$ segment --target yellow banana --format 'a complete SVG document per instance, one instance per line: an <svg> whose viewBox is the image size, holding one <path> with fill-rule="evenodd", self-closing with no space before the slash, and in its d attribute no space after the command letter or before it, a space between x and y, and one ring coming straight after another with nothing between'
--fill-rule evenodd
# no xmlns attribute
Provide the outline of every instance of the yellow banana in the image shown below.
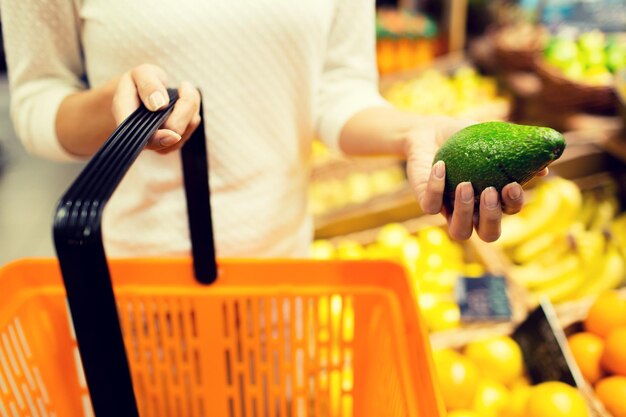
<svg viewBox="0 0 626 417"><path fill-rule="evenodd" d="M569 253L573 252L573 244L571 239L564 233L559 234L554 234L555 238L552 242L551 246L547 249L539 252L533 257L531 261L520 265L523 267L535 265L543 270L546 268L559 264Z"/></svg>
<svg viewBox="0 0 626 417"><path fill-rule="evenodd" d="M583 270L579 268L568 275L566 279L560 281L556 284L546 286L532 292L531 297L536 303L543 297L547 297L552 303L558 303L572 298L572 296L585 281L585 274Z"/></svg>
<svg viewBox="0 0 626 417"><path fill-rule="evenodd" d="M560 262L549 265L544 265L536 262L523 266L513 268L510 274L511 278L523 286L531 290L542 287L541 288L567 280L569 276L580 270L581 261L575 253L569 253L564 256Z"/></svg>
<svg viewBox="0 0 626 417"><path fill-rule="evenodd" d="M530 262L545 253L554 249L556 244L556 240L563 237L557 233L546 232L519 244L519 245L512 249L511 254L511 259L518 264L524 264Z"/></svg>
<svg viewBox="0 0 626 417"><path fill-rule="evenodd" d="M583 194L583 203L576 220L581 223L587 228L591 222L597 206L597 199L592 193L588 192Z"/></svg>
<svg viewBox="0 0 626 417"><path fill-rule="evenodd" d="M608 226L615 216L619 208L619 202L615 196L606 197L599 202L598 203L594 214L589 225L589 230L601 230Z"/></svg>
<svg viewBox="0 0 626 417"><path fill-rule="evenodd" d="M598 264L603 258L606 247L606 238L604 232L597 230L577 230L573 227L570 233L573 239L576 252L577 252L585 266L589 265Z"/></svg>
<svg viewBox="0 0 626 417"><path fill-rule="evenodd" d="M556 233L566 229L577 216L582 206L582 195L578 186L571 181L556 177L541 183L534 191L531 203L525 207L518 215L504 218L502 224L502 234L498 243L505 248L511 248L546 231Z"/></svg>
<svg viewBox="0 0 626 417"><path fill-rule="evenodd" d="M606 253L600 260L600 267L596 273L591 272L586 275L584 284L577 290L575 295L578 297L597 295L605 291L618 287L624 280L626 276L626 263L623 256L615 245L611 244Z"/></svg>

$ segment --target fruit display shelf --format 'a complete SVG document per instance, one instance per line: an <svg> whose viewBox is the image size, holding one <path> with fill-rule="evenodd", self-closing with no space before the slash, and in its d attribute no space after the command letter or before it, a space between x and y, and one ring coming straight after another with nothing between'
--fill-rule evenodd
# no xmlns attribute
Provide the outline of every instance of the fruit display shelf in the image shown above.
<svg viewBox="0 0 626 417"><path fill-rule="evenodd" d="M614 291L588 297L559 305L555 309L558 320L568 338L569 350L580 369L586 384L588 396L598 416L607 417L620 417L626 410L622 401L611 401L619 394L601 387L602 380L613 376L611 384L623 393L617 398L623 398L626 386L626 355L619 355L619 351L623 351L624 341L618 339L620 334L626 334L626 286ZM608 347L614 350L607 349L607 343L618 345L617 356L613 346ZM606 409L619 408L621 403L621 410L614 410L614 415ZM610 335L616 330L615 335Z"/></svg>
<svg viewBox="0 0 626 417"><path fill-rule="evenodd" d="M435 348L433 354L438 381L443 400L450 417L483 417L488 416L505 417L610 417L597 404L594 395L553 378L542 378L535 383L527 369L526 353L513 335L494 335L476 339L456 348Z"/></svg>
<svg viewBox="0 0 626 417"><path fill-rule="evenodd" d="M543 97L546 102L565 108L588 109L596 111L614 111L617 105L617 99L614 86L614 74L626 67L626 38L618 35L608 35L596 30L582 33L575 37L567 33L556 34L548 42L542 54L538 54L535 58L536 69L543 82Z"/></svg>
<svg viewBox="0 0 626 417"><path fill-rule="evenodd" d="M557 106L562 109L570 109L600 111L610 111L616 108L617 103L617 99L614 88L610 85L593 84L575 80L564 76L561 71L549 64L541 57L537 57L535 64L537 72L543 83L542 95L545 102Z"/></svg>
<svg viewBox="0 0 626 417"><path fill-rule="evenodd" d="M537 305L541 297L547 297L556 304L599 293L626 283L626 174L626 164L605 151L597 144L570 145L563 156L551 166L550 178L533 180L527 188L527 203L520 214L503 218L501 238L495 243L487 245L484 258L489 265L495 265L504 270L507 277L527 290L528 297L526 301L529 311Z"/></svg>
<svg viewBox="0 0 626 417"><path fill-rule="evenodd" d="M443 399L450 416L551 417L561 416L600 417L621 417L623 413L624 378L619 374L612 375L601 369L609 359L622 362L608 365L620 372L626 358L621 352L618 338L625 331L626 315L611 314L626 311L626 288L602 295L603 303L597 302L598 297L589 297L552 308L548 303L541 311L534 311L529 321L510 331L498 334L476 334L473 339L454 345L434 345L434 360ZM614 325L608 336L595 336L597 332ZM543 364L555 369L536 370ZM593 376L595 385L588 380L590 372ZM595 348L598 339L602 352ZM606 408L613 409L613 414ZM577 388L567 384L575 384Z"/></svg>
<svg viewBox="0 0 626 417"><path fill-rule="evenodd" d="M508 96L500 87L496 79L491 77L481 75L467 59L463 53L449 55L439 59L432 65L428 67L381 77L380 90L383 96L398 108L424 115L433 114L466 118L479 121L508 120L511 110L511 102ZM428 90L428 94L424 94L424 90Z"/></svg>
<svg viewBox="0 0 626 417"><path fill-rule="evenodd" d="M315 236L319 238L325 238L367 229L382 225L386 222L406 220L422 212L407 184L404 162L396 158L384 157L358 157L350 158L333 155L313 167L309 192L312 212L314 216Z"/></svg>
<svg viewBox="0 0 626 417"><path fill-rule="evenodd" d="M376 45L377 57L377 65L380 73L384 74L413 68L430 63L437 52L437 25L432 19L422 14L406 10L401 10L386 8L378 8L376 15L376 29L377 41Z"/></svg>
<svg viewBox="0 0 626 417"><path fill-rule="evenodd" d="M509 313L502 316L487 315L479 318L466 316L458 305L460 280L472 280L476 277L490 276L495 277L503 276L503 267L484 259L488 255L482 242L476 237L464 242L455 242L449 239L443 218L439 216L421 216L399 223L390 223L383 226L325 239L318 239L313 243L312 257L316 259L382 259L397 262L404 266L418 293L423 316L431 334L431 342L436 346L443 340L447 346L452 339L457 344L463 344L481 334L487 335L507 333L527 315L526 292L514 283L504 279L502 291L496 296L508 299Z"/></svg>

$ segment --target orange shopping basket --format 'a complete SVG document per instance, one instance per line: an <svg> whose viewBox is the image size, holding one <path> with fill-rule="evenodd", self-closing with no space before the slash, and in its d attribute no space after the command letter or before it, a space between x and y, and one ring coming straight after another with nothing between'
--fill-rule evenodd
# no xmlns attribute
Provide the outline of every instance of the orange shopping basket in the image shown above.
<svg viewBox="0 0 626 417"><path fill-rule="evenodd" d="M192 245L191 259L156 259L106 260L99 223L104 205L149 138L170 113L178 95L171 90L169 107L153 114L142 107L121 124L85 168L60 201L55 218L54 233L58 262L54 259L22 260L0 269L0 417L78 416L117 417L210 417L389 416L442 417L442 404L435 388L427 334L419 316L413 291L400 266L383 262L246 261L236 260L215 262L210 213L205 142L201 125L181 151Z"/></svg>

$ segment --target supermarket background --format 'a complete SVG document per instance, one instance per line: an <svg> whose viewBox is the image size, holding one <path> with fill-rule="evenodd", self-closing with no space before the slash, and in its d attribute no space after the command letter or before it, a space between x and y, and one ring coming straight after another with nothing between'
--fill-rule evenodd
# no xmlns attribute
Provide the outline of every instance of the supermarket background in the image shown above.
<svg viewBox="0 0 626 417"><path fill-rule="evenodd" d="M435 348L448 348L435 355L448 408L459 417L588 415L574 394L557 385L533 392L521 374L523 360L533 382L559 379L578 386L591 406L591 415L626 417L626 300L623 292L605 292L626 285L626 33L626 0L513 0L380 1L377 19L377 46L381 93L399 107L422 114L448 114L482 121L501 120L552 127L564 133L569 146L562 158L553 165L550 178L535 181L527 187L527 205L521 214L504 219L502 239L488 245L475 238L461 244L448 240L442 217L422 216L406 182L402 161L384 158L344 159L315 142L310 198L316 221L316 241L311 252L318 259L391 259L402 263L420 295L419 302ZM83 166L79 164L61 165L27 156L10 126L8 89L3 61L0 68L0 266L20 257L55 256L51 241L51 216L56 201ZM557 395L565 396L572 407L564 414L549 403ZM541 299L549 299L555 308L535 309ZM530 346L546 348L534 357L527 352ZM569 349L563 349L563 337L570 337ZM543 326L550 331L542 335L536 330ZM458 412L472 407L476 414ZM494 336L514 334L515 339Z"/></svg>

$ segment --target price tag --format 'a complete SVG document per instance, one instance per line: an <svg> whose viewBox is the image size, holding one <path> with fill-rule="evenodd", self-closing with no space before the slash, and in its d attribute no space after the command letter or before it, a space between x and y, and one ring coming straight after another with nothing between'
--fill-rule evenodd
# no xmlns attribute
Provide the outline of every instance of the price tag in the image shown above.
<svg viewBox="0 0 626 417"><path fill-rule="evenodd" d="M506 289L506 282L504 278L500 276L485 275L481 277L463 277L458 280L455 288L456 300L460 308L462 321L466 322L489 321L507 321L511 319L512 315L510 303Z"/></svg>

